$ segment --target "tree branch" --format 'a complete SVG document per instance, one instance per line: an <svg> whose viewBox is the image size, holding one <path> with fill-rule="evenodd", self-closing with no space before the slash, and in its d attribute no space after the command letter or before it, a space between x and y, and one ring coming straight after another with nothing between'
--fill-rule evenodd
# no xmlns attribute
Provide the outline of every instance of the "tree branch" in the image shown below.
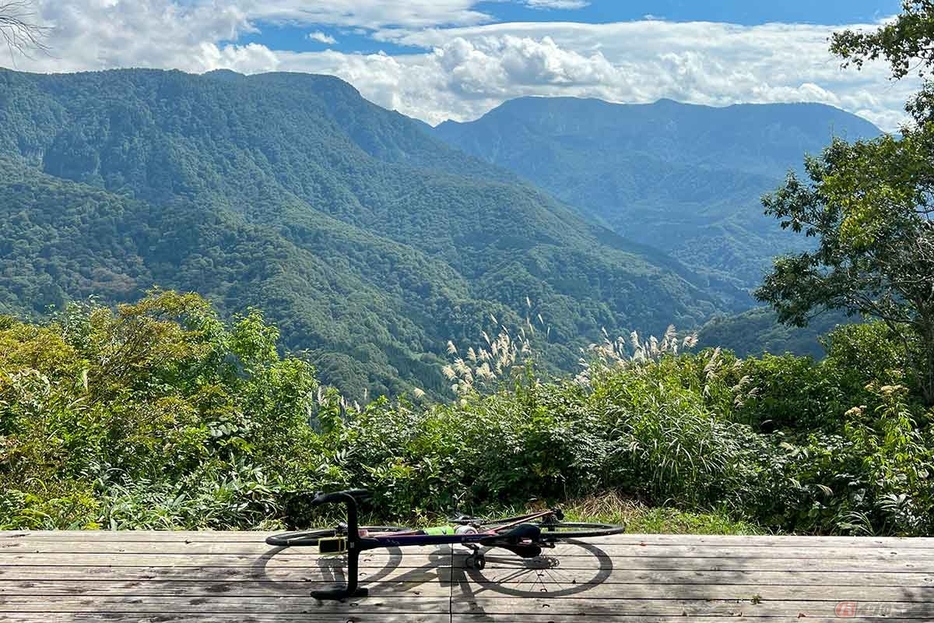
<svg viewBox="0 0 934 623"><path fill-rule="evenodd" d="M0 0L0 39L8 48L12 58L19 54L30 58L30 52L34 50L47 51L48 49L44 41L48 28L35 22L36 15L32 9L29 0Z"/></svg>

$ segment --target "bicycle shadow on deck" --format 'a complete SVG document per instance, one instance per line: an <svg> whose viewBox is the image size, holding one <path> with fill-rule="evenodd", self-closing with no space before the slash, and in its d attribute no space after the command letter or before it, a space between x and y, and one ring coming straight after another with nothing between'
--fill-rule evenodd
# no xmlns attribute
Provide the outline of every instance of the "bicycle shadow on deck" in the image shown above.
<svg viewBox="0 0 934 623"><path fill-rule="evenodd" d="M465 572L459 577L486 590L518 597L554 598L571 596L591 590L609 579L613 570L612 558L596 545L579 541L569 541L560 545L554 550L546 550L538 557L527 559L521 558L501 549L485 549L487 567L483 570L455 564L453 581L457 583L458 572Z"/></svg>
<svg viewBox="0 0 934 623"><path fill-rule="evenodd" d="M461 547L445 546L431 549L424 564L408 568L404 567L405 556L400 548L385 548L389 555L381 567L367 565L379 559L370 552L361 556L360 585L370 588L372 598L391 594L418 595L424 585L435 584L450 588L454 598L471 604L474 597L488 592L518 597L544 599L570 597L591 590L612 576L613 564L609 555L595 545L579 541L569 541L535 558L523 559L508 551L496 548L483 548L487 566L482 570L471 568L466 564L469 552ZM315 556L308 561L314 564L313 580L305 577L308 588L346 583L346 558L342 556ZM287 548L273 548L258 559L254 566L256 572L265 576L275 585L276 580L267 573L267 566L274 556ZM483 614L482 607L470 605L471 614ZM424 560L424 554L416 554L413 558ZM296 577L303 577L297 568Z"/></svg>
<svg viewBox="0 0 934 623"><path fill-rule="evenodd" d="M503 595L528 600L536 611L547 611L550 607L547 600L574 597L595 589L611 577L613 570L612 558L597 546L580 541L567 541L535 558L524 559L503 550L485 549L486 567L482 570L466 567L466 556L456 560L452 572L452 606L456 612L470 614L473 621L495 621L494 616L516 615L513 609L520 606L514 601L484 598L488 595ZM491 606L505 611L486 612Z"/></svg>
<svg viewBox="0 0 934 623"><path fill-rule="evenodd" d="M407 569L403 565L405 558L401 548L396 547L382 548L363 553L360 558L361 564L359 579L361 585L370 589L372 598L393 594L419 595L421 587L427 584L447 585L450 580L451 550L446 546L432 549L428 554L427 563ZM309 567L296 566L294 576L305 583L306 592L314 589L346 584L347 559L345 555L329 556L309 555ZM286 585L281 579L285 571L280 571L273 576L269 572L268 566L275 556L289 548L273 547L253 564L254 572L261 575L274 587L278 582L283 593L289 592L294 593L294 589ZM380 566L371 564L380 559L374 552L388 552L385 563Z"/></svg>

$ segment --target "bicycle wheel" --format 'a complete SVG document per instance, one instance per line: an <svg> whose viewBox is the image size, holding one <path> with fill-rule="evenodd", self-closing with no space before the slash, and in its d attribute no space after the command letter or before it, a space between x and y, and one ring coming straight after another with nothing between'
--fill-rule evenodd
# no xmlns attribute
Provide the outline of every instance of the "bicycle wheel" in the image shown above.
<svg viewBox="0 0 934 623"><path fill-rule="evenodd" d="M627 528L623 525L618 525L595 523L563 522L544 522L537 524L541 529L541 541L555 542L575 539L608 536L623 533Z"/></svg>
<svg viewBox="0 0 934 623"><path fill-rule="evenodd" d="M332 528L307 531L300 531L281 533L269 536L264 541L269 545L279 547L306 546L316 546L321 538L331 538L344 535L345 531ZM412 529L395 526L363 526L358 529L373 533L381 533L404 532L410 531Z"/></svg>

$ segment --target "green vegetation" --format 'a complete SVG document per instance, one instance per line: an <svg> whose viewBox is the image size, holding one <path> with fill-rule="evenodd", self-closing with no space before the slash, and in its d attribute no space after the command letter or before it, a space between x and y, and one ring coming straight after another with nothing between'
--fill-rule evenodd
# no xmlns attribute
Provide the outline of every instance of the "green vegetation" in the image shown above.
<svg viewBox="0 0 934 623"><path fill-rule="evenodd" d="M642 501L622 496L618 491L610 491L561 502L561 506L567 518L572 521L594 521L621 525L625 525L630 533L645 534L700 534L749 535L763 533L762 527L729 517L726 513L714 512L691 512L668 506L651 506ZM542 509L540 503L503 509L503 513L513 516L523 512Z"/></svg>
<svg viewBox="0 0 934 623"><path fill-rule="evenodd" d="M781 257L757 292L783 323L802 324L826 307L872 321L839 325L822 338L825 358L765 354L742 358L718 347L691 351L698 338L668 329L661 339L615 338L622 326L657 325L664 314L689 325L728 304L729 288L701 297L697 278L672 262L579 220L547 197L430 140L418 125L368 106L342 82L313 77L131 72L56 77L1 73L0 112L0 305L16 315L0 316L0 528L253 528L307 524L307 491L363 487L376 493L372 513L381 521L427 523L454 509L478 515L565 501L572 517L629 522L635 530L934 535L934 230L930 200L934 175L934 88L929 85L908 105L914 121L898 136L846 144L838 141L806 165L807 183L792 175L764 204L788 228L813 238L797 255ZM907 2L905 14L876 33L843 33L834 39L835 51L854 62L883 55L901 77L908 57L929 54L934 11L929 2ZM209 296L154 290L139 300L140 287L153 282L199 290ZM757 311L726 328L751 326L772 321ZM247 306L255 301L271 305L271 322ZM373 387L392 390L396 397L362 398ZM319 374L350 388L344 394L321 383ZM105 302L67 303L68 298L91 294ZM758 330L752 344L773 339ZM453 403L433 398L451 390Z"/></svg>
<svg viewBox="0 0 934 623"><path fill-rule="evenodd" d="M253 312L226 327L202 298L163 292L117 311L95 306L71 306L48 325L30 325L7 318L0 320L0 473L2 526L141 527L164 528L183 525L242 525L260 521L270 513L270 489L264 469L288 478L290 466L308 459L315 446L305 418L318 387L309 364L296 359L280 359L274 347L278 333Z"/></svg>
<svg viewBox="0 0 934 623"><path fill-rule="evenodd" d="M587 368L574 380L549 380L536 373L533 350L514 346L488 391L464 386L455 405L381 398L358 408L318 383L308 362L276 353L277 331L255 311L225 324L201 297L162 292L116 310L98 306L71 306L47 323L33 324L5 318L0 327L0 528L250 528L307 522L307 498L293 492L354 486L376 491L374 512L384 520L428 521L456 507L476 514L524 505L530 500L597 499L572 505L574 513L633 518L638 525L731 532L781 530L814 533L930 534L934 501L928 478L934 461L932 413L923 409L901 353L881 325L850 325L834 332L824 361L788 356L740 360L721 350L674 354L684 343L672 334L627 349L617 340L593 348ZM477 348L456 366L461 377L487 363L495 370L504 353ZM662 510L632 511L599 495L606 491Z"/></svg>
<svg viewBox="0 0 934 623"><path fill-rule="evenodd" d="M50 306L95 295L105 302L131 302L153 285L202 293L226 315L257 305L278 325L288 348L308 350L322 377L356 399L384 394L399 395L416 386L435 396L447 395L437 355L449 339L461 342L492 326L484 321L491 314L508 323L522 322L528 296L551 327L551 344L543 350L547 366L568 371L576 364L579 347L596 338L599 330L661 332L669 321L691 328L714 313L735 311L736 290L712 287L663 254L634 245L575 216L569 209L506 173L452 149L426 133L421 124L366 102L352 87L334 78L299 74L238 75L226 71L202 76L145 70L42 76L0 70L0 307L8 313L42 315Z"/></svg>
<svg viewBox="0 0 934 623"><path fill-rule="evenodd" d="M821 338L839 325L854 321L841 312L825 313L809 319L807 327L797 327L780 323L776 311L766 307L760 307L732 316L716 316L706 323L698 330L698 348L719 347L731 350L739 357L758 356L768 353L777 354L788 353L810 356L820 360L826 354Z"/></svg>
<svg viewBox="0 0 934 623"><path fill-rule="evenodd" d="M934 406L934 203L934 82L926 81L924 89L907 104L912 120L902 128L901 136L888 136L850 144L837 140L818 157L806 161L807 183L790 174L784 186L764 200L768 213L781 220L782 226L820 241L815 250L779 259L755 296L773 305L782 322L805 326L814 310L841 309L881 320L887 325L892 338L904 344L924 402ZM891 65L895 79L906 76L910 62L920 57L921 75L929 75L934 66L930 50L934 25L934 6L929 2L906 1L904 14L874 33L844 31L835 36L832 49L848 61L858 63L883 56Z"/></svg>

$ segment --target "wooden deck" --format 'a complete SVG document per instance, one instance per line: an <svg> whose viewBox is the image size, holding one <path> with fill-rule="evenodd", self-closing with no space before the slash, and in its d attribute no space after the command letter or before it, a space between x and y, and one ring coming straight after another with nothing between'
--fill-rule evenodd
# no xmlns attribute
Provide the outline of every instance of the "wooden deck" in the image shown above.
<svg viewBox="0 0 934 623"><path fill-rule="evenodd" d="M370 597L341 603L319 603L307 594L314 587L342 578L338 561L301 548L283 550L266 546L263 532L0 532L0 622L119 621L253 621L453 623L514 622L544 623L562 621L632 623L693 620L711 623L740 618L764 621L934 621L934 539L913 540L786 537L715 537L623 535L558 547L544 559L525 562L506 552L489 552L485 571L465 569L463 552L456 548L428 548L367 552L362 559L364 584L370 588Z"/></svg>

